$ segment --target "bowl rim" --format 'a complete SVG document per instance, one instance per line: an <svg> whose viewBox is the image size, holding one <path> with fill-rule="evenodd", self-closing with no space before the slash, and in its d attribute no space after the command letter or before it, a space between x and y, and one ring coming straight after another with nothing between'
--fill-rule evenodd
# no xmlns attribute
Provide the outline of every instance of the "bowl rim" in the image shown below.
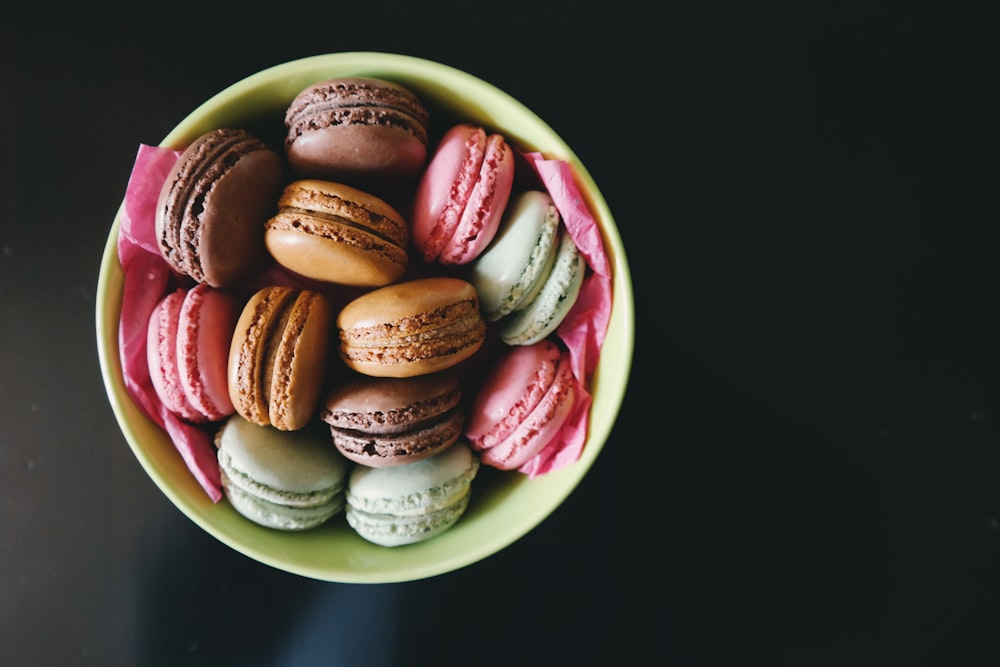
<svg viewBox="0 0 1000 667"><path fill-rule="evenodd" d="M177 467L169 458L181 459L171 444L172 455L146 446L144 434L158 429L133 403L124 385L119 355L118 326L121 305L123 277L117 254L117 237L125 202L121 202L111 226L100 264L95 312L99 364L108 398L122 434L143 469L170 501L196 525L238 552L280 570L319 580L347 583L387 583L417 580L450 572L482 560L506 548L537 527L558 508L583 479L607 441L616 422L630 378L635 336L634 298L627 256L616 224L598 186L572 150L551 127L520 102L491 83L449 65L409 55L367 51L355 51L315 55L284 62L259 71L224 88L188 113L158 144L163 147L178 147L211 128L204 124L234 102L283 85L288 102L303 87L302 80L321 76L372 75L387 71L406 85L411 78L436 82L442 92L471 89L490 103L492 117L481 119L485 125L507 113L528 123L535 133L545 138L547 157L568 161L599 227L611 267L613 300L608 336L590 386L601 385L602 392L591 407L586 445L578 461L534 480L522 478L503 482L511 495L527 483L547 484L546 502L526 507L520 522L500 530L479 529L455 544L473 544L454 554L444 548L427 548L434 543L444 544L447 533L415 546L377 549L404 556L384 558L393 566L385 566L380 555L374 567L331 566L294 557L298 550L325 537L303 534L274 536L272 531L250 525L237 528L238 532L261 537L258 544L232 533L221 509L195 484L200 498L192 495L192 480L170 480L168 466ZM289 549L258 546L285 537L298 546ZM522 144L524 139L512 133L511 140ZM460 534L462 521L450 530ZM456 105L468 101L457 97ZM427 553L416 555L419 549L427 549ZM406 549L415 555L407 559Z"/></svg>

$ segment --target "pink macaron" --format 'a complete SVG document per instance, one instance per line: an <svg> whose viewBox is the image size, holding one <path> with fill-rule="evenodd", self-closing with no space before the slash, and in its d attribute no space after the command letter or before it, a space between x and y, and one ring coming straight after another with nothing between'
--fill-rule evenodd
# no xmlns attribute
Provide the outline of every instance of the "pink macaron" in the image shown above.
<svg viewBox="0 0 1000 667"><path fill-rule="evenodd" d="M470 406L466 421L465 434L473 448L481 453L481 459L484 464L503 470L517 469L537 455L554 440L571 414L576 400L576 386L567 354L553 341L545 339L535 344L510 348L490 370Z"/></svg>
<svg viewBox="0 0 1000 667"><path fill-rule="evenodd" d="M147 329L147 359L151 381L156 394L167 409L189 422L200 423L220 420L234 413L234 407L229 397L227 367L230 343L239 311L235 295L200 283L191 289L178 289L165 295L154 308Z"/></svg>
<svg viewBox="0 0 1000 667"><path fill-rule="evenodd" d="M451 265L463 265L475 259L495 237L512 189L515 169L513 151L501 134L489 134L484 128L467 123L453 126L441 138L416 190L411 220L413 244L425 261Z"/></svg>

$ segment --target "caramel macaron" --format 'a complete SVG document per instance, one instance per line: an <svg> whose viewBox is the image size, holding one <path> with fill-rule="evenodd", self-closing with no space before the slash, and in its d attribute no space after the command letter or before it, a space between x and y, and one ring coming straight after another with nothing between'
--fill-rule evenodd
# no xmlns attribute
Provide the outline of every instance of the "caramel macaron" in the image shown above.
<svg viewBox="0 0 1000 667"><path fill-rule="evenodd" d="M409 377L437 372L452 367L470 357L479 350L485 340L486 324L480 312L477 293L472 284L460 278L446 277L432 277L406 281L379 288L358 297L344 306L337 317L340 341L340 355L344 363L354 371L367 375L383 377Z"/></svg>
<svg viewBox="0 0 1000 667"><path fill-rule="evenodd" d="M228 363L228 380L230 396L237 412L250 422L264 426L269 425L281 430L296 430L305 426L315 414L327 367L329 335L332 315L328 300L321 293L282 286L272 286L260 289L246 303L239 317L230 347Z"/></svg>
<svg viewBox="0 0 1000 667"><path fill-rule="evenodd" d="M362 287L377 287L386 285L400 278L407 268L409 233L407 223L396 210L380 198L344 184L321 180L307 179L288 183L278 201L278 211L265 225L264 240L268 251L277 263L305 277L327 282Z"/></svg>

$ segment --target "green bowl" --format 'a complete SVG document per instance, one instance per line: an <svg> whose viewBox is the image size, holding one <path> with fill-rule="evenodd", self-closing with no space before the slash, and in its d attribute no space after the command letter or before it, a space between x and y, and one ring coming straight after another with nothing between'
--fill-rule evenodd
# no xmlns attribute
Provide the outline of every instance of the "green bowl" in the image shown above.
<svg viewBox="0 0 1000 667"><path fill-rule="evenodd" d="M602 354L591 384L593 398L586 444L579 461L532 480L519 473L484 469L476 481L469 509L452 529L432 540L404 547L386 548L363 541L341 519L302 534L265 529L238 515L225 500L214 504L193 477L165 432L144 416L131 400L123 382L117 337L124 277L115 251L122 209L112 223L100 268L96 308L96 331L100 365L110 403L125 438L143 468L165 495L191 520L231 548L266 565L314 579L348 583L385 583L422 579L458 569L495 554L535 528L563 502L589 470L605 444L623 401L630 372L634 345L633 291L626 256L615 222L596 184L573 152L543 120L505 92L463 71L416 57L371 52L347 52L310 57L270 67L226 88L194 110L162 140L161 146L182 147L206 131L223 126L254 128L271 119L281 119L287 105L300 90L321 79L342 76L374 76L396 81L414 90L433 111L497 129L522 150L540 152L545 158L565 160L573 166L579 188L600 227L613 274L613 308Z"/></svg>

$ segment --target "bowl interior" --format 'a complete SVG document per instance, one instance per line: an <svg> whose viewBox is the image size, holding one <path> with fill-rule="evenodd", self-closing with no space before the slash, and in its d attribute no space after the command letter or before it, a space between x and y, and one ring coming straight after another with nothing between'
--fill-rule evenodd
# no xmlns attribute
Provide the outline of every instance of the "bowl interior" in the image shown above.
<svg viewBox="0 0 1000 667"><path fill-rule="evenodd" d="M316 81L335 76L375 76L396 81L414 90L432 110L494 128L523 150L540 152L547 158L562 159L573 165L580 189L600 227L613 273L613 307L605 344L591 386L593 397L586 448L578 462L535 479L483 467L473 487L473 498L466 513L453 528L434 539L406 547L388 548L368 543L357 536L344 521L335 520L316 530L288 534L259 527L236 513L225 500L214 505L189 472L167 435L134 406L123 384L117 336L124 278L115 252L121 209L112 224L100 268L96 309L97 344L107 394L123 434L143 468L167 497L190 519L224 543L251 558L286 571L321 580L351 583L384 583L420 579L464 567L504 548L541 523L575 488L604 446L623 400L631 366L634 337L633 297L628 266L618 231L600 191L572 151L540 118L501 90L460 70L422 59L391 54L358 52L316 56L271 67L228 87L197 108L161 141L162 146L182 147L206 131L221 126L243 127L269 135L282 123L284 109L301 89Z"/></svg>

